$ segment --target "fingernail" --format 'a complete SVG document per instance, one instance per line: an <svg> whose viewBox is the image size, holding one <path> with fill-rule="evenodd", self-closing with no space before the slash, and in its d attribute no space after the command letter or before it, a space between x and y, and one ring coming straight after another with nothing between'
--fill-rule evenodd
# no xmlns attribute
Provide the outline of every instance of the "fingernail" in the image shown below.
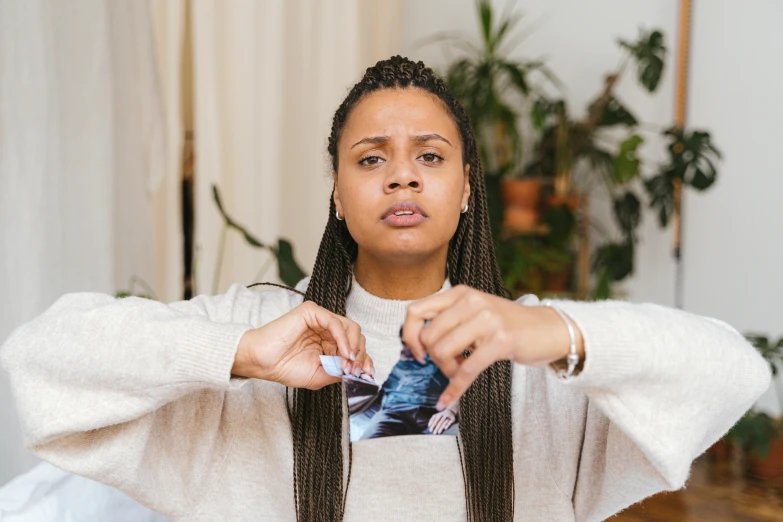
<svg viewBox="0 0 783 522"><path fill-rule="evenodd" d="M350 364L347 365L347 366L343 368L343 371L344 375L350 375L351 371L350 368Z"/></svg>
<svg viewBox="0 0 783 522"><path fill-rule="evenodd" d="M356 356L354 352L352 351L350 354L350 359L351 361L355 361L356 360Z"/></svg>
<svg viewBox="0 0 783 522"><path fill-rule="evenodd" d="M422 365L426 365L427 363L425 358L421 357L417 357L416 360Z"/></svg>

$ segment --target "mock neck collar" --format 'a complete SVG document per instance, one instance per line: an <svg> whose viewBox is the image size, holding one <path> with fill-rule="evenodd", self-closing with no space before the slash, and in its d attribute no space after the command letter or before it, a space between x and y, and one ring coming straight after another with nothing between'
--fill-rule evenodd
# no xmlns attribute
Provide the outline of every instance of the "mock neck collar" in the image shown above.
<svg viewBox="0 0 783 522"><path fill-rule="evenodd" d="M352 287L346 301L346 316L361 325L362 329L386 336L398 336L400 328L404 322L408 305L417 300L402 300L386 299L373 295L362 287L352 274ZM441 293L451 288L450 280L447 276L440 290L435 293Z"/></svg>

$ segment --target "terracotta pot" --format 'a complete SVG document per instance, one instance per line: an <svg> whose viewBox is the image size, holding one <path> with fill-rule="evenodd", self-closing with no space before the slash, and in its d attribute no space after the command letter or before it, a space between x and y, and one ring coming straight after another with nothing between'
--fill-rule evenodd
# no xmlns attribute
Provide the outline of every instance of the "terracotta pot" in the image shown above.
<svg viewBox="0 0 783 522"><path fill-rule="evenodd" d="M534 209L513 206L509 206L504 209L504 226L510 229L522 231L532 229L538 224L539 218L539 213Z"/></svg>
<svg viewBox="0 0 783 522"><path fill-rule="evenodd" d="M581 201L581 197L577 195L565 196L551 195L546 198L545 202L548 208L553 208L558 207L563 205L567 205L570 210L575 213L578 209L580 205Z"/></svg>
<svg viewBox="0 0 783 522"><path fill-rule="evenodd" d="M752 453L747 455L746 460L746 469L748 474L757 478L769 480L777 479L783 477L783 437L779 437L771 441L769 453L762 459L755 457Z"/></svg>
<svg viewBox="0 0 783 522"><path fill-rule="evenodd" d="M724 437L710 447L707 451L710 461L715 462L726 462L730 460L733 452L733 447Z"/></svg>
<svg viewBox="0 0 783 522"><path fill-rule="evenodd" d="M504 207L512 206L521 208L538 210L540 200L542 183L540 179L503 179L501 182L501 196Z"/></svg>

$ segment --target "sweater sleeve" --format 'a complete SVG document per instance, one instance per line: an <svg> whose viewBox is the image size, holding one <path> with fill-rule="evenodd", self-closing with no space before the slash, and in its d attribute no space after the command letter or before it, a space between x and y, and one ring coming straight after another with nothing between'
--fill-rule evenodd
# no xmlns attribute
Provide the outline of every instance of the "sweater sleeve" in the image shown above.
<svg viewBox="0 0 783 522"><path fill-rule="evenodd" d="M692 461L723 435L770 385L770 369L752 346L733 328L722 321L654 304L633 304L617 301L594 302L554 301L580 328L584 338L586 357L584 369L579 375L562 382L549 368L546 381L570 398L571 407L579 410L584 423L578 430L570 429L550 436L555 444L581 444L572 451L550 451L549 459L574 459L570 463L554 462L554 470L579 470L554 476L561 489L572 496L576 522L600 521L655 493L684 487ZM562 410L544 412L547 426L566 426L562 419L567 406Z"/></svg>
<svg viewBox="0 0 783 522"><path fill-rule="evenodd" d="M9 374L26 442L30 450L61 468L119 488L143 503L172 517L182 516L195 506L219 468L230 446L232 434L223 421L227 393L247 380L231 378L230 372L240 338L249 329L257 325L258 307L281 307L285 298L278 292L254 292L235 284L225 295L197 297L191 300L168 304L134 297L119 299L103 294L79 293L64 295L40 316L14 330L0 351L0 361ZM188 462L187 466L173 467L176 462Z"/></svg>

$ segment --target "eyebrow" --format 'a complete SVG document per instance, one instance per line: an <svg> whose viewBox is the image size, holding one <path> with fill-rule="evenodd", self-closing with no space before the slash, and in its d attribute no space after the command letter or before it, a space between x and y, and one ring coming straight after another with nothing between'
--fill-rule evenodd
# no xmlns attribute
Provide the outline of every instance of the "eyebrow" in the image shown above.
<svg viewBox="0 0 783 522"><path fill-rule="evenodd" d="M422 135L413 136L409 139L416 143L424 143L428 141L438 140L444 142L453 147L453 145L446 139L438 134L433 133ZM390 136L374 136L370 137L364 138L351 146L351 149L362 144L384 144L390 141Z"/></svg>

